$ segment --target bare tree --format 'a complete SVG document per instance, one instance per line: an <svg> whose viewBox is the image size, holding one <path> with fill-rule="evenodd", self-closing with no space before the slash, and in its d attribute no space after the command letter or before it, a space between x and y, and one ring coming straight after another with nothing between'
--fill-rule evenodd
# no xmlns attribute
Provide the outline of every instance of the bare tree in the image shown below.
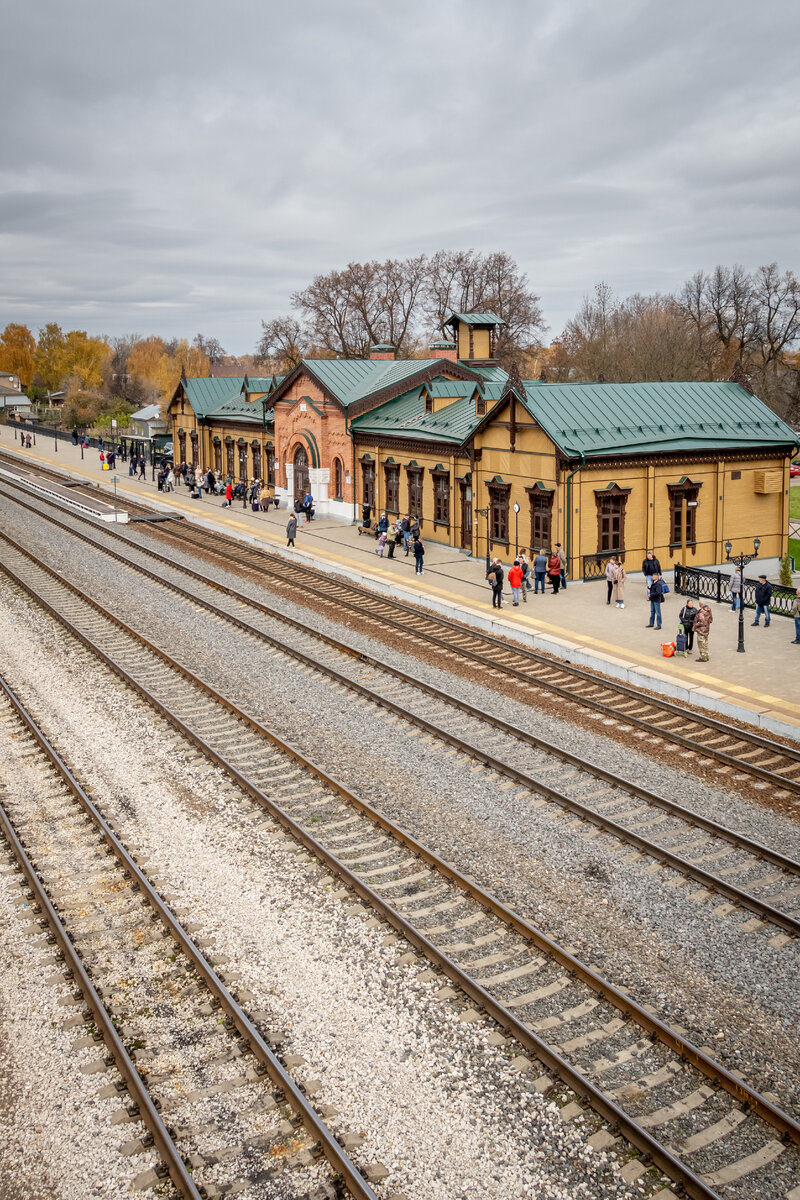
<svg viewBox="0 0 800 1200"><path fill-rule="evenodd" d="M257 347L257 355L262 364L272 370L282 374L289 373L310 351L310 339L306 327L293 316L277 317L269 322L262 321L262 334Z"/></svg>
<svg viewBox="0 0 800 1200"><path fill-rule="evenodd" d="M210 363L221 362L228 354L218 339L214 337L207 337L199 332L193 339L192 345L207 357Z"/></svg>

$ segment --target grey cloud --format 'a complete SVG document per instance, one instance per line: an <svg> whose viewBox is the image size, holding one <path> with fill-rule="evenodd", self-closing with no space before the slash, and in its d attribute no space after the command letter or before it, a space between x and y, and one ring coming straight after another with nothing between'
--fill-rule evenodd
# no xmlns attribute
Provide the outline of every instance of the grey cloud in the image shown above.
<svg viewBox="0 0 800 1200"><path fill-rule="evenodd" d="M798 186L793 48L800 23L797 11L767 0L757 18L743 0L703 5L630 0L602 8L586 0L432 6L413 0L398 9L346 0L335 6L307 0L292 5L141 0L107 4L86 0L68 9L52 0L14 8L7 18L6 42L20 48L3 70L15 110L0 132L0 320L83 322L110 334L144 327L185 336L204 328L237 352L252 350L262 318L287 310L290 294L317 273L361 258L435 251L440 245L505 249L517 258L540 295L552 331L557 332L596 279L605 278L618 292L672 289L696 268L722 261L797 263L798 237L793 212Z"/></svg>

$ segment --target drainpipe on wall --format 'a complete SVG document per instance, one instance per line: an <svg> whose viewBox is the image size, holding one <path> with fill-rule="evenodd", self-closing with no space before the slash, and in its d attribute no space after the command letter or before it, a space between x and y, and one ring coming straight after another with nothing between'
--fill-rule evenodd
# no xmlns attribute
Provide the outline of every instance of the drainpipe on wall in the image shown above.
<svg viewBox="0 0 800 1200"><path fill-rule="evenodd" d="M581 453L581 460L577 467L571 472L566 481L566 504L567 508L566 521L566 529L565 533L567 566L568 571L571 572L572 565L571 561L572 557L571 537L572 529L572 491L571 484L573 477L586 465L586 459L585 454Z"/></svg>
<svg viewBox="0 0 800 1200"><path fill-rule="evenodd" d="M352 433L351 425L346 416L345 426L346 432L350 437L351 441L352 459L352 468L351 483L353 495L353 513L352 524L359 524L357 511L358 505L356 487L356 459L354 439Z"/></svg>

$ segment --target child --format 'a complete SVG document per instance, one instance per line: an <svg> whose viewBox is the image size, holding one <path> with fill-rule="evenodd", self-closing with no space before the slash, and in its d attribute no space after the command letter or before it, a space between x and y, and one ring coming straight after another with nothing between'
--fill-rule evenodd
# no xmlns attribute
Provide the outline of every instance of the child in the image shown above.
<svg viewBox="0 0 800 1200"><path fill-rule="evenodd" d="M387 530L382 530L379 536L375 553L383 558L384 549L387 541Z"/></svg>

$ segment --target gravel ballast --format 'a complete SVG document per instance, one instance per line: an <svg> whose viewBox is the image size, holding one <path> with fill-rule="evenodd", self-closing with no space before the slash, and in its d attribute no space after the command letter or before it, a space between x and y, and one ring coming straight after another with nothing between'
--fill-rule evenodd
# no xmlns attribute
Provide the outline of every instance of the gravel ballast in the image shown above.
<svg viewBox="0 0 800 1200"><path fill-rule="evenodd" d="M385 930L347 913L322 872L310 870L303 854L243 819L245 803L218 772L152 719L151 711L73 646L39 610L9 594L0 621L8 676L54 737L59 730L69 747L70 764L93 786L123 836L147 861L147 869L207 938L252 1000L286 1036L285 1051L305 1058L309 1077L319 1081L317 1100L338 1110L341 1130L364 1139L351 1151L359 1163L383 1162L391 1174L376 1187L382 1197L399 1190L413 1200L475 1196L611 1197L643 1194L618 1182L605 1153L590 1151L582 1140L579 1122L564 1126L552 1101L531 1091L528 1075L515 1073L506 1049L489 1045L490 1026L460 1022L458 1008L433 999L434 986L415 962L401 968L396 961L402 945L384 944Z"/></svg>
<svg viewBox="0 0 800 1200"><path fill-rule="evenodd" d="M458 757L443 758L418 739L404 736L381 710L359 708L341 691L298 673L296 666L215 620L203 634L204 617L191 609L191 629L187 628L187 606L140 576L132 587L127 569L89 550L65 543L62 535L25 516L20 521L29 537L35 522L39 546L68 577L82 555L91 565L92 590L136 625L144 603L151 615L146 631L180 659L196 664L199 637L207 677L362 795L526 915L643 1002L652 1004L667 1020L685 1027L697 1044L710 1044L727 1067L743 1072L757 1087L779 1093L784 1104L795 1104L800 1062L792 1031L797 1017L796 946L771 947L772 928L742 934L742 914L720 917L711 911L716 900L699 904L688 897L689 888L666 887L663 873L649 873L646 860L632 863L603 837L588 841L565 820L497 790L490 775ZM681 779L692 797L678 795L681 776L658 778L661 792L697 805L698 781ZM764 808L764 822L775 835L790 824ZM611 766L602 756L613 743L594 738L591 755ZM509 702L517 719L536 716L530 707ZM634 750L625 753L625 773L636 778ZM759 806L739 801L755 827ZM763 827L747 831L770 841ZM558 740L549 718L546 736Z"/></svg>

